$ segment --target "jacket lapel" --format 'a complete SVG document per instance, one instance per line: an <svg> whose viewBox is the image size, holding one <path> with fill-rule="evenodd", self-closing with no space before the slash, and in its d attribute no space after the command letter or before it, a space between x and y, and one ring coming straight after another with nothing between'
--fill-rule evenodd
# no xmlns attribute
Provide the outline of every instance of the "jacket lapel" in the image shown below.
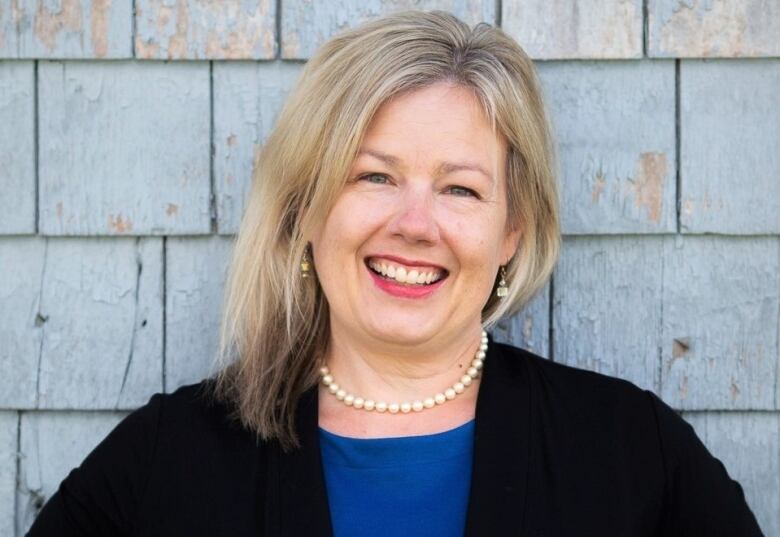
<svg viewBox="0 0 780 537"><path fill-rule="evenodd" d="M466 523L466 537L478 537L521 532L524 515L529 458L530 404L529 384L522 363L511 363L505 351L495 345L490 335L490 340L477 399L472 476ZM299 402L297 420L302 447L285 454L275 442L270 445L266 507L266 534L293 537L304 535L315 537L333 537L319 446L317 385L303 394Z"/></svg>
<svg viewBox="0 0 780 537"><path fill-rule="evenodd" d="M493 338L489 335L489 344L476 405L474 448L471 486L467 514L465 537L480 537L488 535L521 535L525 512L530 452L530 441L531 399L530 388L524 364L518 361L514 363L507 352L494 344Z"/></svg>
<svg viewBox="0 0 780 537"><path fill-rule="evenodd" d="M300 436L301 448L284 454L277 443L273 443L274 454L269 469L269 483L275 484L279 501L278 510L269 512L268 509L274 509L273 502L266 501L267 509L266 514L272 520L278 517L278 526L266 534L288 537L332 537L330 514L320 456L318 421L318 409L317 384L304 393L298 403L297 418L297 428ZM275 477L270 473L275 465L278 473Z"/></svg>

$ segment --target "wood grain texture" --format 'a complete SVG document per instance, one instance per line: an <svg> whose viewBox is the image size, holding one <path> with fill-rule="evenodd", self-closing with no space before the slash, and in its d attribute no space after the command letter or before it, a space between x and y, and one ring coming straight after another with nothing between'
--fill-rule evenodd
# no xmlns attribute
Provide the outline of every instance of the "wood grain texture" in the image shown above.
<svg viewBox="0 0 780 537"><path fill-rule="evenodd" d="M21 458L16 513L18 536L24 535L29 529L35 517L45 503L57 489L62 481L72 469L80 465L83 460L106 435L125 417L126 413L110 412L25 412L21 418L20 453Z"/></svg>
<svg viewBox="0 0 780 537"><path fill-rule="evenodd" d="M34 62L18 61L0 61L0 163L0 189L0 234L29 234L35 232L35 163L34 86Z"/></svg>
<svg viewBox="0 0 780 537"><path fill-rule="evenodd" d="M39 309L43 322L37 374L38 408L57 409L112 409L135 408L162 388L162 239L156 238L61 238L49 239L40 273L42 285Z"/></svg>
<svg viewBox="0 0 780 537"><path fill-rule="evenodd" d="M62 59L111 58L132 58L132 2L112 0L60 0L56 1L42 0L13 0L0 3L0 58L39 58Z"/></svg>
<svg viewBox="0 0 780 537"><path fill-rule="evenodd" d="M780 233L780 138L778 131L780 115L780 59L744 60L696 60L682 61L680 70L681 172L681 227L684 232L746 234Z"/></svg>
<svg viewBox="0 0 780 537"><path fill-rule="evenodd" d="M236 233L251 184L255 156L270 133L286 97L300 73L303 64L295 62L251 63L247 62L215 63L213 72L214 96L214 187L216 198L218 233L223 234Z"/></svg>
<svg viewBox="0 0 780 537"><path fill-rule="evenodd" d="M493 328L492 333L496 341L507 343L514 346L523 348L544 357L550 357L550 343L549 339L550 321L550 285L548 282L525 307L510 317L503 319Z"/></svg>
<svg viewBox="0 0 780 537"><path fill-rule="evenodd" d="M747 503L754 513L763 532L767 536L780 535L780 412L687 412L682 415L695 429L696 433L711 453L723 463L732 479L738 481L744 490Z"/></svg>
<svg viewBox="0 0 780 537"><path fill-rule="evenodd" d="M129 235L191 233L208 233L210 229L210 132L209 69L206 63L43 62L39 65L40 171L40 232L53 235Z"/></svg>
<svg viewBox="0 0 780 537"><path fill-rule="evenodd" d="M14 507L16 486L17 447L18 427L18 413L11 411L0 411L0 535L7 536L13 536L15 527Z"/></svg>
<svg viewBox="0 0 780 537"><path fill-rule="evenodd" d="M554 273L553 326L553 340L555 361L625 379L643 388L657 391L659 378L659 339L661 322L662 242L660 237L580 237L565 239L561 259Z"/></svg>
<svg viewBox="0 0 780 537"><path fill-rule="evenodd" d="M672 232L676 229L675 186L675 87L673 62L659 61L635 62L559 62L541 63L538 68L559 148L562 225L563 234L598 234Z"/></svg>
<svg viewBox="0 0 780 537"><path fill-rule="evenodd" d="M189 238L169 238L166 245L166 329L165 392L171 392L183 385L197 382L210 375L218 347L219 327L222 310L223 291L233 239L229 237L212 236Z"/></svg>
<svg viewBox="0 0 780 537"><path fill-rule="evenodd" d="M276 56L276 2L272 0L221 0L217 2L205 2L198 0L136 0L135 7L136 32L135 39L136 56L145 59L270 59Z"/></svg>
<svg viewBox="0 0 780 537"><path fill-rule="evenodd" d="M502 2L502 29L518 41L529 56L536 59L575 59L638 58L642 56L642 0L583 0L574 2L569 0L523 0Z"/></svg>
<svg viewBox="0 0 780 537"><path fill-rule="evenodd" d="M780 322L780 239L773 237L680 236L664 238L663 263L662 398L678 409L774 409L778 368L778 329Z"/></svg>
<svg viewBox="0 0 780 537"><path fill-rule="evenodd" d="M780 55L780 4L775 0L647 0L648 55L659 57L755 57Z"/></svg>
<svg viewBox="0 0 780 537"><path fill-rule="evenodd" d="M306 0L286 0L282 2L281 19L281 57L287 59L307 59L312 55L318 46L340 31L353 27L368 20L392 13L412 9L449 11L471 26L483 21L494 24L496 20L496 2L492 0L336 0L327 2Z"/></svg>
<svg viewBox="0 0 780 537"><path fill-rule="evenodd" d="M42 339L42 324L43 318L39 316L43 267L46 250L46 240L39 237L1 237L0 242L0 270L3 276L0 280L0 408L19 409L34 408L36 403L36 374Z"/></svg>

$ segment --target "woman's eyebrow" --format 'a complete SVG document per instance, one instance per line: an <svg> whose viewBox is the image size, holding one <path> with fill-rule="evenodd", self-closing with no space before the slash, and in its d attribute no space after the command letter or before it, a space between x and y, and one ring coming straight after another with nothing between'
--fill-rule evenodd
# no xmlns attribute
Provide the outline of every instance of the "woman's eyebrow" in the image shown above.
<svg viewBox="0 0 780 537"><path fill-rule="evenodd" d="M434 174L436 176L445 175L457 171L465 170L472 171L476 171L482 174L492 182L494 177L484 167L477 163L469 162L449 162L445 161L438 165ZM399 168L401 160L395 156L371 149L361 148L358 153L358 156L365 154L375 158L394 168Z"/></svg>

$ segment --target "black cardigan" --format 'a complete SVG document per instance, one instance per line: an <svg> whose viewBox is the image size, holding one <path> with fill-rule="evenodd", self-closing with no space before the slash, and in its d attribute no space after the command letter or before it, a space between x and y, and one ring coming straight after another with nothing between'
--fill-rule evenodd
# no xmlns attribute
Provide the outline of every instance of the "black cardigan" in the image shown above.
<svg viewBox="0 0 780 537"><path fill-rule="evenodd" d="M698 439L691 426L651 392L620 379L555 363L518 348L493 342L491 338L477 400L473 468L466 528L467 536L687 536L762 536L741 488ZM212 385L210 379L166 394L154 394L147 404L127 416L64 481L39 514L28 535L32 537L84 535L183 536L331 536L329 513L318 445L317 388L313 386L300 400L297 419L303 448L286 454L274 442L257 444L253 434L226 419L227 409L200 396Z"/></svg>

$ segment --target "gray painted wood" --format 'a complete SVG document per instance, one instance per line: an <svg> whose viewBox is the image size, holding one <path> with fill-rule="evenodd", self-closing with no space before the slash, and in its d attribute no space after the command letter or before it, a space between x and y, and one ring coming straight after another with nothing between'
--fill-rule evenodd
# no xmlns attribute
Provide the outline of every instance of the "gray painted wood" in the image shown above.
<svg viewBox="0 0 780 537"><path fill-rule="evenodd" d="M559 149L561 197L561 225L563 234L598 234L674 232L676 227L675 96L674 63L669 61L643 61L637 62L554 62L538 64L538 68Z"/></svg>
<svg viewBox="0 0 780 537"><path fill-rule="evenodd" d="M303 64L294 62L253 63L247 62L215 63L213 73L214 103L214 187L216 198L218 233L237 233L245 202L250 188L255 156L269 135L288 93L297 79Z"/></svg>
<svg viewBox="0 0 780 537"><path fill-rule="evenodd" d="M219 338L219 327L222 311L223 292L233 240L231 237L212 236L189 238L169 238L166 245L166 336L165 391L170 392L183 385L198 382L213 373Z"/></svg>
<svg viewBox="0 0 780 537"><path fill-rule="evenodd" d="M46 252L46 241L39 237L0 237L0 320L0 408L33 409L36 403L36 374L42 339L42 319L39 315L43 264Z"/></svg>
<svg viewBox="0 0 780 537"><path fill-rule="evenodd" d="M85 457L96 447L121 420L127 414L112 412L24 412L21 417L19 485L17 491L16 523L18 536L25 535L43 504L50 498L70 471L80 465Z"/></svg>
<svg viewBox="0 0 780 537"><path fill-rule="evenodd" d="M672 57L752 57L780 55L780 4L773 0L647 0L648 52L649 56Z"/></svg>
<svg viewBox="0 0 780 537"><path fill-rule="evenodd" d="M135 47L136 56L145 59L270 59L276 56L276 2L272 0L221 0L217 2L205 2L198 0L136 0L136 24Z"/></svg>
<svg viewBox="0 0 780 537"><path fill-rule="evenodd" d="M565 239L561 258L554 274L553 297L553 341L555 361L625 379L643 388L658 391L659 339L661 321L662 241L660 237L578 237Z"/></svg>
<svg viewBox="0 0 780 537"><path fill-rule="evenodd" d="M69 0L47 1L16 0L12 2L5 1L0 8L0 58L49 58L54 59L97 58L128 58L132 56L132 2L104 0Z"/></svg>
<svg viewBox="0 0 780 537"><path fill-rule="evenodd" d="M530 56L537 59L634 58L642 57L643 24L641 0L589 0L573 2L569 0L516 0L502 2L502 29L515 38Z"/></svg>
<svg viewBox="0 0 780 537"><path fill-rule="evenodd" d="M780 58L744 61L714 60L681 61L680 85L681 157L681 227L684 232L700 233L707 232L738 234L780 233L780 139L778 128L780 120Z"/></svg>
<svg viewBox="0 0 780 537"><path fill-rule="evenodd" d="M35 142L34 119L34 62L18 61L0 61L0 163L0 234L26 234L35 232L35 161L34 146Z"/></svg>
<svg viewBox="0 0 780 537"><path fill-rule="evenodd" d="M712 454L724 464L731 478L739 482L744 491L747 503L754 513L763 532L767 536L780 535L780 412L687 412L682 415L694 428L696 433Z"/></svg>
<svg viewBox="0 0 780 537"><path fill-rule="evenodd" d="M678 409L775 409L775 386L778 376L778 331L780 311L780 239L772 237L677 236L664 238L663 256L662 398Z"/></svg>
<svg viewBox="0 0 780 537"><path fill-rule="evenodd" d="M18 412L0 411L0 535L9 536L14 536L14 500L16 485L17 442L18 432Z"/></svg>
<svg viewBox="0 0 780 537"><path fill-rule="evenodd" d="M39 66L39 121L40 229L42 233L54 235L153 235L183 233L208 233L210 229L210 125L209 70L207 63L119 62L41 62Z"/></svg>
<svg viewBox="0 0 780 537"><path fill-rule="evenodd" d="M340 31L353 27L362 22L392 13L410 9L431 10L444 10L452 13L471 26L483 21L495 24L496 18L496 2L492 0L336 0L327 2L306 0L286 0L282 2L281 15L281 56L287 59L308 59L319 45Z"/></svg>
<svg viewBox="0 0 780 537"><path fill-rule="evenodd" d="M43 319L38 371L38 408L57 409L101 409L134 408L162 389L162 238L60 238L49 239L39 276L42 282L39 310Z"/></svg>
<svg viewBox="0 0 780 537"><path fill-rule="evenodd" d="M501 320L491 331L496 341L523 348L543 357L550 357L549 331L550 327L550 284L548 283L537 293L525 307L510 317Z"/></svg>

